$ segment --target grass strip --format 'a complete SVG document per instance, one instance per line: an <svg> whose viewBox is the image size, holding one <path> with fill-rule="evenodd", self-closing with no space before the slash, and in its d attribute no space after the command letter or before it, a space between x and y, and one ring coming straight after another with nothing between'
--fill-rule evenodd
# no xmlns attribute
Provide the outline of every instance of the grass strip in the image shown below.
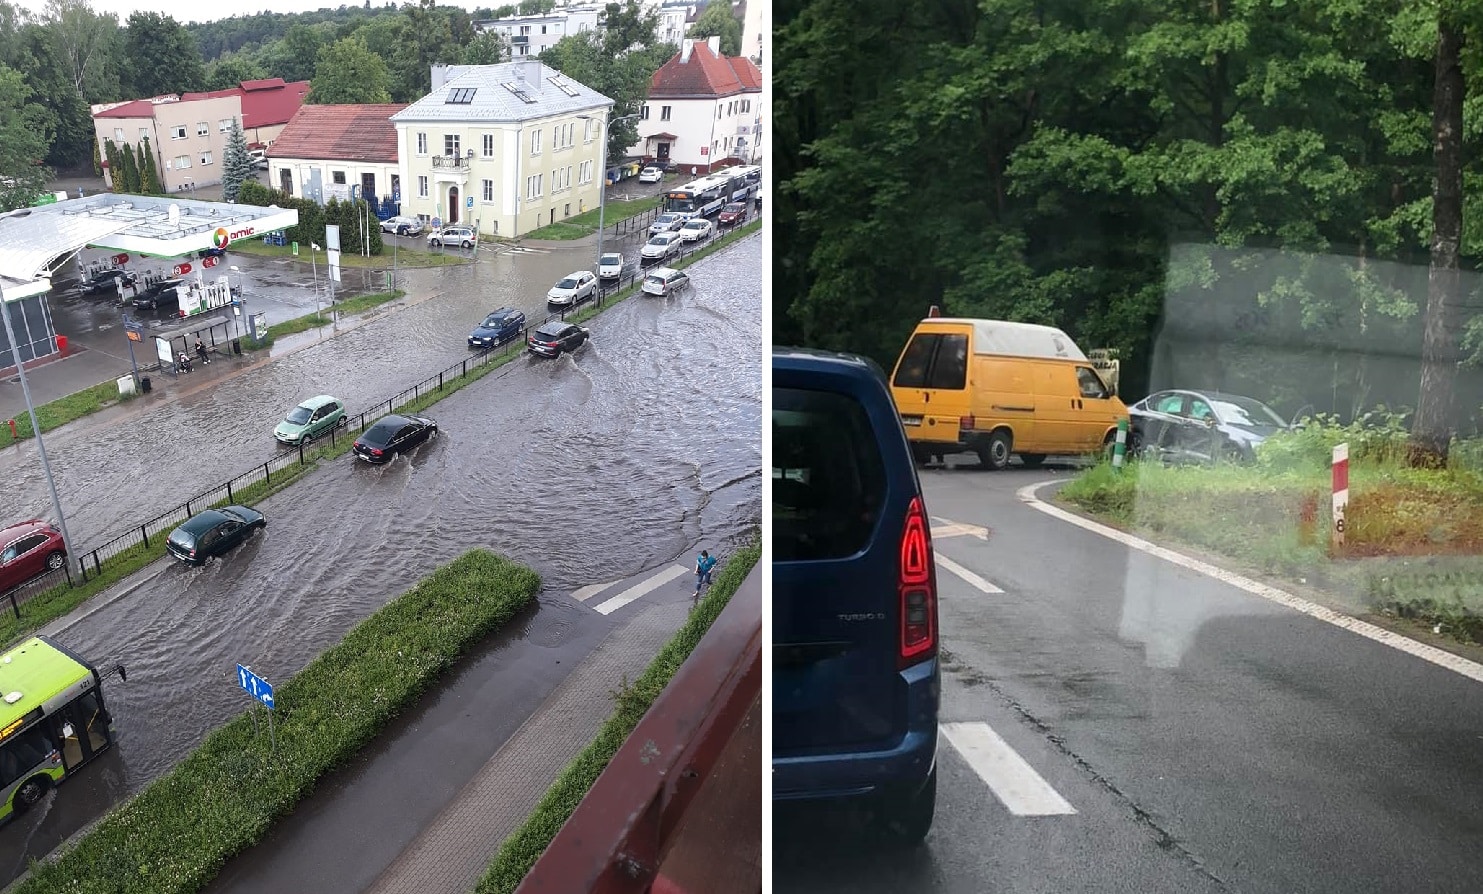
<svg viewBox="0 0 1483 894"><path fill-rule="evenodd" d="M617 692L615 709L591 743L564 769L525 822L503 843L477 887L476 894L510 894L518 886L594 784L619 749L709 629L759 559L762 547L755 543L734 555L715 578L715 583L681 629L663 647L636 682Z"/></svg>
<svg viewBox="0 0 1483 894"><path fill-rule="evenodd" d="M35 408L38 420L44 433L118 403L132 399L137 394L120 395L116 380L109 380L57 399ZM26 440L34 437L30 414L23 412L14 417L16 433L15 440Z"/></svg>
<svg viewBox="0 0 1483 894"><path fill-rule="evenodd" d="M657 195L640 199L607 202L606 207L585 212L527 233L522 238L539 240L570 241L596 233L600 211L603 217L604 227L656 208L662 199Z"/></svg>
<svg viewBox="0 0 1483 894"><path fill-rule="evenodd" d="M258 730L246 712L215 731L178 766L113 811L51 861L35 865L13 894L72 892L76 894L185 894L202 890L230 858L263 839L275 821L289 813L323 776L348 762L473 647L531 603L541 585L535 571L478 548L447 564L357 625L343 639L282 685L276 685L274 718L276 750L270 749L267 729Z"/></svg>
<svg viewBox="0 0 1483 894"><path fill-rule="evenodd" d="M334 323L334 319L320 312L315 312L271 325L268 329L269 345L272 339L298 333ZM393 291L367 294L337 302L332 306L341 317L357 314L369 309L400 298L406 294L402 289Z"/></svg>
<svg viewBox="0 0 1483 894"><path fill-rule="evenodd" d="M408 268L450 266L474 262L472 256L403 248L397 248L395 254L388 243L382 254L368 257L347 252L341 252L340 261L341 267L352 268L382 269L391 267L394 259L398 268ZM262 257L294 260L301 264L313 264L315 259L310 258L302 245L300 254L294 255L292 246L272 246L255 239L232 243L230 251ZM320 265L327 265L327 259L322 259Z"/></svg>

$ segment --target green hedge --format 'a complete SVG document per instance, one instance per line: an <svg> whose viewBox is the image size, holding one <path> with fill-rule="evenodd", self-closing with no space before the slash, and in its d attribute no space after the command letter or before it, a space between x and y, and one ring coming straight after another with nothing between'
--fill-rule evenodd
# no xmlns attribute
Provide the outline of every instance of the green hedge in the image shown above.
<svg viewBox="0 0 1483 894"><path fill-rule="evenodd" d="M351 758L470 649L532 602L541 584L536 572L483 550L472 550L436 572L356 626L344 639L276 689L276 752L270 749L267 726L244 713L213 733L179 765L112 812L53 861L37 864L13 894L198 892L214 879L227 860L262 839L273 825L313 789L319 779Z"/></svg>
<svg viewBox="0 0 1483 894"><path fill-rule="evenodd" d="M621 746L717 618L761 556L760 545L753 544L732 557L717 576L712 587L685 624L659 652L636 682L617 693L616 708L594 739L560 774L527 820L502 845L475 891L479 894L509 894L514 891L579 804Z"/></svg>

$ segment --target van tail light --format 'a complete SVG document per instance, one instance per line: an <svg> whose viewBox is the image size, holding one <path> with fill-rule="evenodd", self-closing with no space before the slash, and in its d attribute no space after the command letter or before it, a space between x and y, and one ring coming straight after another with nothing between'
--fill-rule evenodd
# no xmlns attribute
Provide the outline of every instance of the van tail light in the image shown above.
<svg viewBox="0 0 1483 894"><path fill-rule="evenodd" d="M967 430L973 430L976 422L974 415L970 415L962 416L959 421L960 429Z"/></svg>
<svg viewBox="0 0 1483 894"><path fill-rule="evenodd" d="M937 609L935 587L935 567L929 527L920 495L912 499L907 511L901 542L898 584L900 607L900 633L898 666L903 669L934 657L937 651Z"/></svg>

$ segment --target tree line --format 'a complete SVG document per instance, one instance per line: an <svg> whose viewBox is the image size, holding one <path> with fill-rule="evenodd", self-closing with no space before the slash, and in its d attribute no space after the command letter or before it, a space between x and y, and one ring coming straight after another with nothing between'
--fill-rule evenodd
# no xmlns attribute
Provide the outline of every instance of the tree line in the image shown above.
<svg viewBox="0 0 1483 894"><path fill-rule="evenodd" d="M1129 393L1148 387L1158 334L1208 327L1208 374L1190 387L1228 386L1294 409L1305 402L1348 414L1379 397L1418 408L1413 432L1423 453L1445 453L1448 435L1483 403L1476 390L1454 403L1453 378L1483 351L1483 292L1472 269L1483 250L1483 152L1483 6L1461 0L1251 0L781 0L774 4L775 340L864 352L890 368L913 325L934 304L948 314L1041 322L1064 327L1084 345L1119 349ZM1413 358L1406 376L1370 361L1388 351ZM1256 349L1275 342L1293 347L1282 356Z"/></svg>

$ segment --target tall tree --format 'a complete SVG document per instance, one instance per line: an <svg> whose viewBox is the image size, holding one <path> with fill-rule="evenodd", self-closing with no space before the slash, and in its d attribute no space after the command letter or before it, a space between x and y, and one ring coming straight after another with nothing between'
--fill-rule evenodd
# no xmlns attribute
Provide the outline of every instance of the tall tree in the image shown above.
<svg viewBox="0 0 1483 894"><path fill-rule="evenodd" d="M478 34L463 47L460 62L466 65L484 65L497 64L507 60L508 49L502 36L495 31L486 31Z"/></svg>
<svg viewBox="0 0 1483 894"><path fill-rule="evenodd" d="M127 85L133 98L146 98L158 95L198 90L204 85L205 77L201 55L190 32L171 17L150 11L136 11L128 17L124 44L127 63Z"/></svg>
<svg viewBox="0 0 1483 894"><path fill-rule="evenodd" d="M103 146L103 158L107 165L109 182L113 191L118 192L123 191L120 181L122 174L122 163L119 149L112 139L105 138Z"/></svg>
<svg viewBox="0 0 1483 894"><path fill-rule="evenodd" d="M140 158L141 192L147 195L158 195L163 194L163 187L159 174L159 163L147 135L142 139L139 152Z"/></svg>
<svg viewBox="0 0 1483 894"><path fill-rule="evenodd" d="M50 32L72 86L83 96L98 101L114 99L120 90L118 65L121 35L116 15L95 13L87 0L48 0L46 11Z"/></svg>
<svg viewBox="0 0 1483 894"><path fill-rule="evenodd" d="M20 73L0 62L0 211L8 211L28 205L43 192L50 172L40 164L47 149L47 137L43 122L44 111L30 101L31 93Z"/></svg>
<svg viewBox="0 0 1483 894"><path fill-rule="evenodd" d="M385 62L368 49L364 41L357 37L350 37L325 47L321 53L318 66L306 102L320 104L353 103L386 103L391 101L389 90L391 77Z"/></svg>
<svg viewBox="0 0 1483 894"><path fill-rule="evenodd" d="M229 202L237 201L244 182L254 179L254 165L249 153L245 135L239 123L234 120L223 158L223 197Z"/></svg>
<svg viewBox="0 0 1483 894"><path fill-rule="evenodd" d="M262 79L268 76L268 70L250 54L238 52L225 55L209 63L206 68L205 77L205 89L210 90L230 89L238 86L244 81Z"/></svg>
<svg viewBox="0 0 1483 894"><path fill-rule="evenodd" d="M1432 207L1433 228L1424 329L1420 392L1409 457L1411 464L1426 467L1445 467L1455 426L1454 387L1457 369L1461 295L1459 255L1463 218L1463 165L1465 82L1462 64L1464 37L1462 24L1451 2L1438 3L1432 131L1436 170Z"/></svg>
<svg viewBox="0 0 1483 894"><path fill-rule="evenodd" d="M114 190L130 194L138 194L140 190L140 176L135 151L126 143L119 147L120 167Z"/></svg>
<svg viewBox="0 0 1483 894"><path fill-rule="evenodd" d="M719 36L722 56L740 56L743 26L732 10L729 0L713 0L705 6L686 36L691 38L702 39L712 36Z"/></svg>
<svg viewBox="0 0 1483 894"><path fill-rule="evenodd" d="M311 79L316 74L317 62L330 37L328 29L304 24L294 24L282 39L274 72L288 81L298 81Z"/></svg>

